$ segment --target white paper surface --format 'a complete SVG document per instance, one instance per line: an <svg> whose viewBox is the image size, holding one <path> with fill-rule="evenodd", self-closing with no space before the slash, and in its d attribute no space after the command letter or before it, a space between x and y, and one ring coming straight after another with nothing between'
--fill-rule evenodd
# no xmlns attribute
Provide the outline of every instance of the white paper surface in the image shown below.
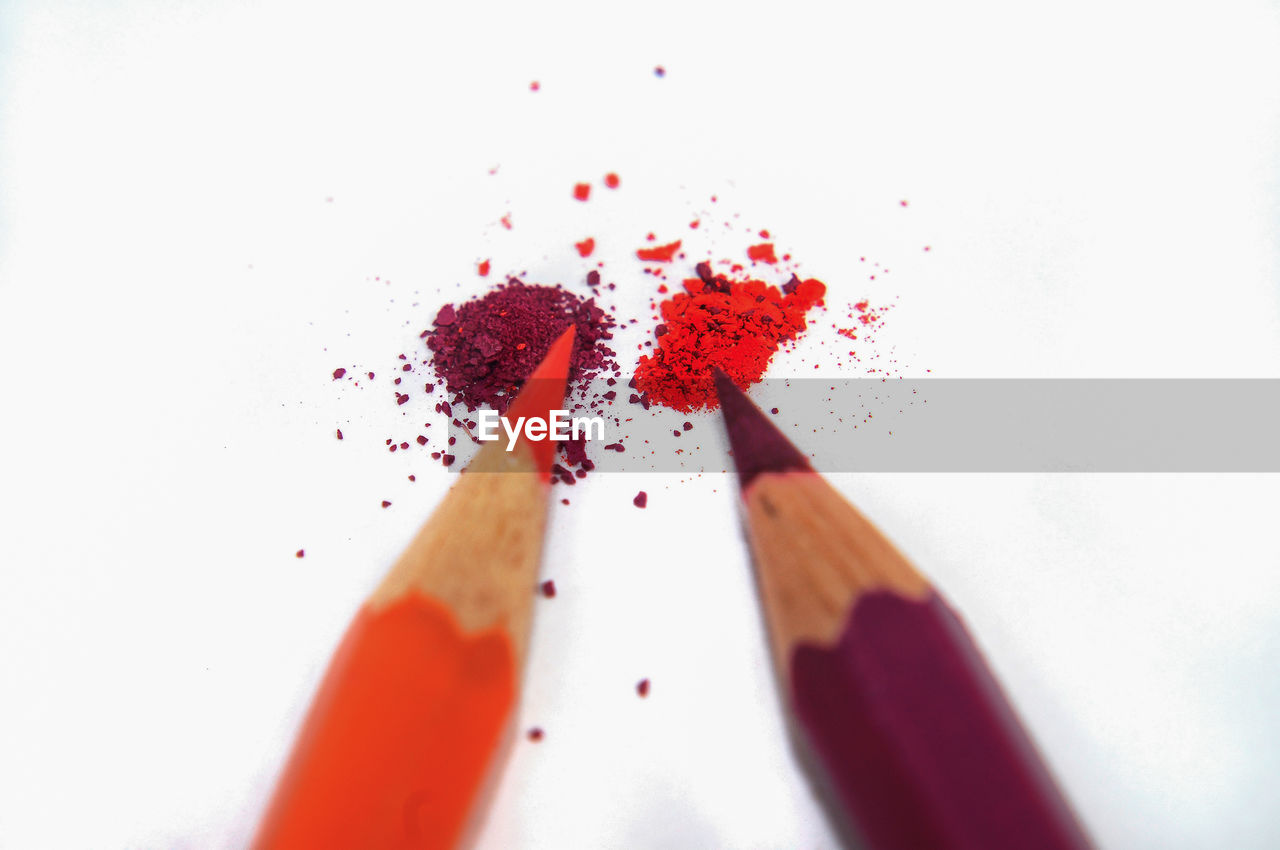
<svg viewBox="0 0 1280 850"><path fill-rule="evenodd" d="M742 251L745 229L762 227L832 289L832 313L771 374L820 364L840 306L862 297L896 304L870 354L910 376L1280 377L1280 52L1280 13L1265 2L1172 7L1159 3L787 5L267 3L7 3L0 15L0 848L234 848L247 844L318 677L350 616L453 479L418 452L388 454L381 440L410 433L385 381L441 304L483 291L477 260L542 281L578 281L589 267L571 244L590 234L617 285L615 315L642 320L618 341L625 370L648 332L653 282L629 256L648 232L679 239L692 218L731 223L717 250ZM1275 476L879 475L834 479L936 582L964 615L1098 845L1113 848L1271 848L1280 844L1274 792L1280 779L1280 544L1274 532L1280 485ZM543 726L543 742L516 744L478 843L480 848L833 848L835 840L786 741L729 476L596 475L558 493L545 555L558 597L539 601L518 727ZM330 382L332 369L357 365L383 374L365 391ZM577 180L596 183L589 204L570 198ZM892 269L872 282L860 256ZM599 186L605 171L622 175L617 193Z"/></svg>

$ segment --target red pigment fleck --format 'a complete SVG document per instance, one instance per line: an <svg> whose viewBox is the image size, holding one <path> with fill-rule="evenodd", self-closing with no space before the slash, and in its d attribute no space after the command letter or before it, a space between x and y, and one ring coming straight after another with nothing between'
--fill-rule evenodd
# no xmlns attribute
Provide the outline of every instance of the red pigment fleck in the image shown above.
<svg viewBox="0 0 1280 850"><path fill-rule="evenodd" d="M381 503L381 507L385 509L385 508L389 507L392 503L390 501L384 500Z"/></svg>
<svg viewBox="0 0 1280 850"><path fill-rule="evenodd" d="M506 229L511 230L512 226L511 214L507 213L502 216L500 220L501 225Z"/></svg>
<svg viewBox="0 0 1280 850"><path fill-rule="evenodd" d="M773 243L761 243L761 244L750 246L747 250L748 257L753 261L759 261L771 264L776 264L777 260L774 249Z"/></svg>
<svg viewBox="0 0 1280 850"><path fill-rule="evenodd" d="M617 174L610 172L604 176L604 183L607 188L614 189L618 188L620 184L620 180Z"/></svg>
<svg viewBox="0 0 1280 850"><path fill-rule="evenodd" d="M674 257L681 246L681 240L657 247L637 250L635 255L641 260L655 262L670 262Z"/></svg>
<svg viewBox="0 0 1280 850"><path fill-rule="evenodd" d="M540 742L544 736L544 731L539 727L531 727L527 733L528 739L533 742Z"/></svg>
<svg viewBox="0 0 1280 850"><path fill-rule="evenodd" d="M546 598L554 598L556 595L556 587L553 580L545 580L540 586L541 593Z"/></svg>
<svg viewBox="0 0 1280 850"><path fill-rule="evenodd" d="M581 257L588 257L593 253L595 245L594 239L589 237L579 242L575 242L575 246L578 252Z"/></svg>
<svg viewBox="0 0 1280 850"><path fill-rule="evenodd" d="M633 500L633 503L636 507L644 509L647 505L647 493L644 491L639 491Z"/></svg>
<svg viewBox="0 0 1280 850"><path fill-rule="evenodd" d="M432 365L456 401L463 401L470 411L487 405L503 413L512 397L541 361L552 344L570 324L576 327L576 341L569 372L569 384L583 390L594 376L602 370L616 371L615 352L604 343L612 338L613 319L590 298L585 299L562 288L529 284L513 278L483 296L456 307L445 305L436 316L434 327L428 331L424 341L432 353Z"/></svg>
<svg viewBox="0 0 1280 850"><path fill-rule="evenodd" d="M665 77L666 70L663 66L659 65L654 67L654 74L659 78Z"/></svg>
<svg viewBox="0 0 1280 850"><path fill-rule="evenodd" d="M540 82L535 80L530 83L529 87L531 92L536 92L540 90Z"/></svg>
<svg viewBox="0 0 1280 850"><path fill-rule="evenodd" d="M420 445L426 445L428 439L423 435L418 435L416 438L417 443Z"/></svg>
<svg viewBox="0 0 1280 850"><path fill-rule="evenodd" d="M344 377L346 373L346 368L336 368L332 374L333 380L338 380Z"/></svg>
<svg viewBox="0 0 1280 850"><path fill-rule="evenodd" d="M908 201L906 200L901 200L900 202L900 206L905 207L909 206L908 205Z"/></svg>
<svg viewBox="0 0 1280 850"><path fill-rule="evenodd" d="M304 549L299 549L296 553L295 557L300 559L304 557L305 553Z"/></svg>
<svg viewBox="0 0 1280 850"><path fill-rule="evenodd" d="M336 429L336 437L339 441L344 439L341 429Z"/></svg>
<svg viewBox="0 0 1280 850"><path fill-rule="evenodd" d="M684 281L684 290L659 303L661 322L655 330L656 348L653 354L640 356L635 375L636 387L651 400L683 412L718 406L713 384L713 369L718 366L740 387L745 388L761 380L774 354L783 343L796 338L807 327L806 312L821 303L827 289L821 281L792 279L780 289L758 280L733 280L713 273L708 263L697 264L698 278Z"/></svg>
<svg viewBox="0 0 1280 850"><path fill-rule="evenodd" d="M477 272L479 276L484 277L488 276L491 267L490 260L481 261L477 266Z"/></svg>
<svg viewBox="0 0 1280 850"><path fill-rule="evenodd" d="M639 681L636 686L636 691L639 696L643 698L648 696L650 689L650 680L646 678Z"/></svg>
<svg viewBox="0 0 1280 850"><path fill-rule="evenodd" d="M413 474L409 474L407 479L411 482L415 482L417 477Z"/></svg>
<svg viewBox="0 0 1280 850"><path fill-rule="evenodd" d="M587 183L576 183L573 190L573 195L576 200L585 202L589 199L591 186Z"/></svg>

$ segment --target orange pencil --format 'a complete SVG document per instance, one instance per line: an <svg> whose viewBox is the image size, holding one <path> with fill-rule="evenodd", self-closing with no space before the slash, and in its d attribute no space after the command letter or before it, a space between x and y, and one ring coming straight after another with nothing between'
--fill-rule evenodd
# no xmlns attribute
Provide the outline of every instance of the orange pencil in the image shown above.
<svg viewBox="0 0 1280 850"><path fill-rule="evenodd" d="M475 825L485 785L493 778L517 699L545 523L553 441L531 442L520 436L510 453L502 440L484 446L392 569L359 611L330 664L252 847L258 850L436 850L457 846ZM548 416L562 405L574 337L572 327L555 342L508 411L507 418Z"/></svg>

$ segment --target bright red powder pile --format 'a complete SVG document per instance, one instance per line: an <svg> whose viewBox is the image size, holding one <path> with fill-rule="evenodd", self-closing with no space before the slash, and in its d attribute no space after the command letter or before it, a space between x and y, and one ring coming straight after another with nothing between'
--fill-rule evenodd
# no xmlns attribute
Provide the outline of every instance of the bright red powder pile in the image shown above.
<svg viewBox="0 0 1280 850"><path fill-rule="evenodd" d="M458 306L445 305L436 316L433 328L422 333L432 354L432 365L454 397L453 401L465 403L470 411L486 405L504 413L513 395L541 361L551 345L570 325L576 326L576 342L569 372L569 384L584 390L594 376L605 369L616 373L615 352L603 344L612 338L613 319L590 298L584 298L557 286L529 285L513 277L483 296Z"/></svg>
<svg viewBox="0 0 1280 850"><path fill-rule="evenodd" d="M821 303L827 289L823 283L814 279L802 281L795 277L780 289L757 280L735 281L713 273L708 263L697 264L698 278L683 281L685 292L677 293L660 303L661 324L656 327L657 349L653 354L640 357L635 376L635 386L649 400L684 412L719 406L713 388L713 367L719 367L739 386L744 388L761 380L770 361L782 343L796 338L806 327L806 312Z"/></svg>

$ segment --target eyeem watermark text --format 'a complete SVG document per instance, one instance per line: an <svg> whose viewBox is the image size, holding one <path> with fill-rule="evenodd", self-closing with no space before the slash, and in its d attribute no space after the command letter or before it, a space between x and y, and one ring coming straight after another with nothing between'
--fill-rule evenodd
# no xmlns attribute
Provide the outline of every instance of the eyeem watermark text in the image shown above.
<svg viewBox="0 0 1280 850"><path fill-rule="evenodd" d="M548 419L537 417L517 417L514 422L492 410L484 410L479 413L478 421L477 438L485 442L501 439L499 428L506 434L508 442L506 451L512 451L517 437L523 432L526 439L532 442L548 440L560 441L583 438L587 440L605 440L604 420L600 417L571 417L567 410L552 410Z"/></svg>

